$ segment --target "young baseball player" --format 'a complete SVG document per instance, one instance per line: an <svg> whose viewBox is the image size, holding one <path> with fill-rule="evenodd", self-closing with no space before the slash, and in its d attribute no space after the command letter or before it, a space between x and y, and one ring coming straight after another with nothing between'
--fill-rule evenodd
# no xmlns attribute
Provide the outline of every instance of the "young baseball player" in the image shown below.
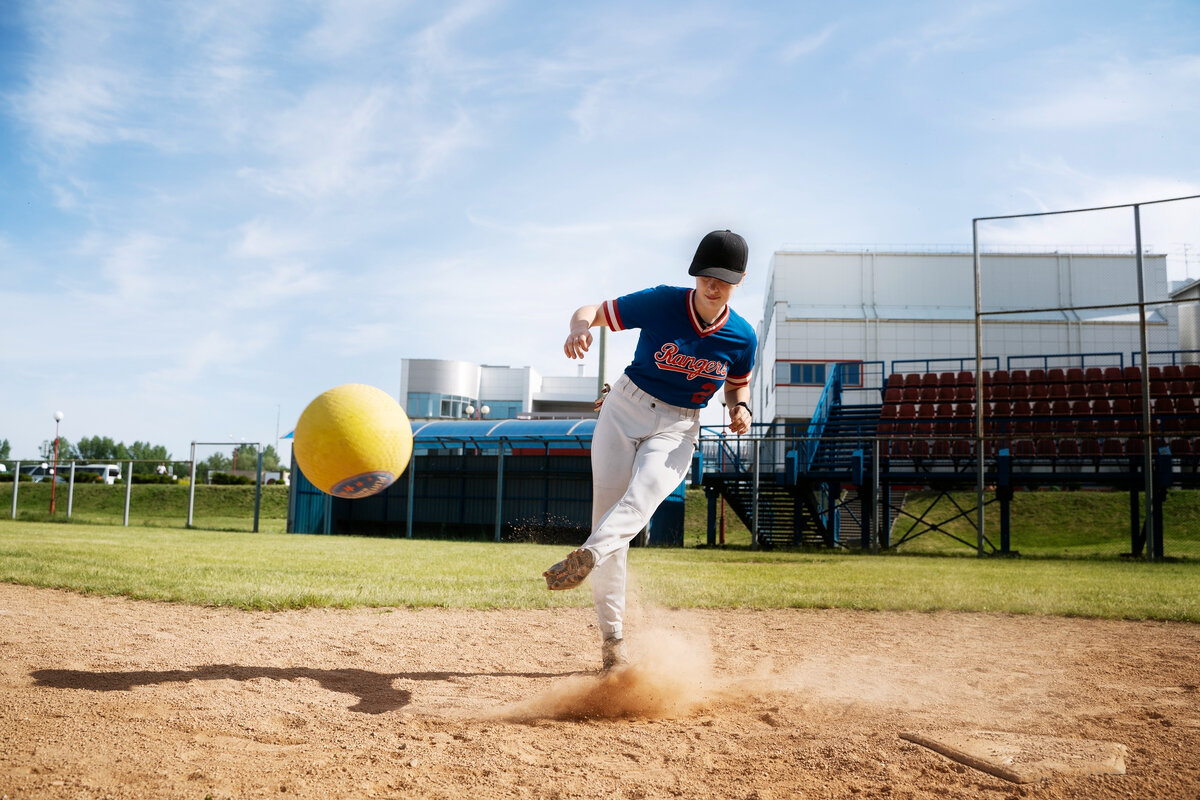
<svg viewBox="0 0 1200 800"><path fill-rule="evenodd" d="M593 514L591 534L582 546L543 573L550 590L574 589L590 575L593 599L603 640L602 661L605 670L627 663L623 640L627 552L631 541L644 527L658 506L684 479L697 446L700 410L723 386L730 417L729 429L737 435L748 431L752 420L749 386L757 345L753 327L727 305L745 273L748 255L746 242L740 235L727 230L711 232L702 238L688 272L695 277L695 289L660 286L580 308L573 313L564 349L569 358L582 358L593 342L591 327L604 326L611 330L642 329L632 362L603 398L592 442Z"/></svg>

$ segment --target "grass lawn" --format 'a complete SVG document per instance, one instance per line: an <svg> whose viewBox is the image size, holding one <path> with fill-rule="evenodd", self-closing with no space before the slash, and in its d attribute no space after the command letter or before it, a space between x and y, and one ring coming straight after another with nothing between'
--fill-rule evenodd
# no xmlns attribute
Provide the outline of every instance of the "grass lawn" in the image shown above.
<svg viewBox="0 0 1200 800"><path fill-rule="evenodd" d="M256 609L371 606L439 606L495 608L590 605L586 591L551 593L545 589L539 572L566 553L560 546L208 531L153 527L92 526L0 520L0 581L140 598ZM988 559L767 552L744 549L636 548L630 554L632 585L644 601L672 607L835 607L926 611L944 609L1200 622L1200 564L1068 559Z"/></svg>

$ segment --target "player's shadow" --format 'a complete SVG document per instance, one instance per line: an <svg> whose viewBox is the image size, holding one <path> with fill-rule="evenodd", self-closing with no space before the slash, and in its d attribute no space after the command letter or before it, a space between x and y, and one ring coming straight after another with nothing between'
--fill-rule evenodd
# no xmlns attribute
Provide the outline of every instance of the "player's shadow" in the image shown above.
<svg viewBox="0 0 1200 800"><path fill-rule="evenodd" d="M198 680L232 680L243 681L259 678L278 680L312 679L329 691L353 695L359 698L358 703L348 709L359 713L378 714L402 708L411 701L413 692L393 686L397 679L417 681L443 681L463 677L518 677L533 678L558 677L567 673L489 673L435 672L381 673L358 669L319 669L300 667L281 668L234 665L207 665L189 669L115 672L55 669L39 670L29 673L38 686L63 689L85 689L99 691L129 691L132 687Z"/></svg>

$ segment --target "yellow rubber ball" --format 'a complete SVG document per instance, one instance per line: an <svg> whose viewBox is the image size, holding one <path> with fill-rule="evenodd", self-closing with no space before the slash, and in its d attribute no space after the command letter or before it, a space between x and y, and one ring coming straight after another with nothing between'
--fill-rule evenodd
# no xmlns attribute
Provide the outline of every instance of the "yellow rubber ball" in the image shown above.
<svg viewBox="0 0 1200 800"><path fill-rule="evenodd" d="M407 415L398 402L386 392L373 386L358 384L347 384L324 391L303 410L294 432L293 451L299 467L309 481L323 491L337 497L360 498L377 494L393 483L406 469L413 451L412 428Z"/></svg>

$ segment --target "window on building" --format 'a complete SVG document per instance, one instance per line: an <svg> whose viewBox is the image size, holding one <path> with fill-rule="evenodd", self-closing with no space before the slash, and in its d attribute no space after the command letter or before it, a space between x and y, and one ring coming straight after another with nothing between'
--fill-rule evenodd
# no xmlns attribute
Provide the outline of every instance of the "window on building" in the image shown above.
<svg viewBox="0 0 1200 800"><path fill-rule="evenodd" d="M776 365L776 386L824 386L829 376L829 372L838 362L794 361L778 361ZM842 386L861 386L862 380L861 362L840 362L842 366Z"/></svg>
<svg viewBox="0 0 1200 800"><path fill-rule="evenodd" d="M423 419L459 419L465 417L467 406L479 407L474 399L466 397L453 395L445 395L437 393L414 393L408 393L408 404L405 410L410 418Z"/></svg>

